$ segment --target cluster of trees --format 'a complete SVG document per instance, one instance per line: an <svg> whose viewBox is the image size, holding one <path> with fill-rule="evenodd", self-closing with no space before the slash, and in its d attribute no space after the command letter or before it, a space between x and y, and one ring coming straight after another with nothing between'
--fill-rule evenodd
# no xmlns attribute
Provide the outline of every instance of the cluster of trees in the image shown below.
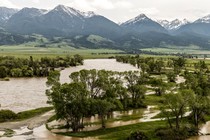
<svg viewBox="0 0 210 140"><path fill-rule="evenodd" d="M79 55L74 55L73 57L67 56L63 58L63 57L50 58L46 57L35 60L34 60L32 56L28 59L18 58L8 56L4 57L0 57L0 78L11 77L31 77L35 76L42 77L47 76L49 75L49 71L56 69L54 68L65 67L74 66L83 64L83 58Z"/></svg>
<svg viewBox="0 0 210 140"><path fill-rule="evenodd" d="M170 127L170 131L174 133L175 135L176 133L175 138L180 138L180 132L185 132L185 135L181 135L182 138L186 138L190 135L198 135L199 133L199 124L205 122L205 116L210 115L210 101L209 96L196 93L193 89L186 87L180 89L179 93L176 94L172 93L164 95L163 105L161 107L161 111L164 115ZM185 118L188 117L187 119ZM168 135L170 134L165 134Z"/></svg>
<svg viewBox="0 0 210 140"><path fill-rule="evenodd" d="M199 125L201 122L205 122L205 116L210 115L210 80L209 70L208 66L205 61L199 61L191 66L191 63L187 63L186 59L182 57L174 58L165 58L165 60L162 58L143 58L138 56L117 56L116 58L118 62L129 63L135 66L139 67L144 75L149 74L149 75L154 74L154 72L161 74L163 73L166 74L168 83L163 82L162 78L156 78L150 79L149 84L156 88L155 89L156 94L163 97L162 104L160 108L163 115L166 119L169 125L170 129L161 130L156 133L163 138L174 139L181 139L185 138L190 135L195 135L199 134ZM185 82L180 84L176 84L171 87L175 87L178 89L178 93L173 91L167 94L163 94L170 86L169 82L175 83L177 75L181 75L185 78ZM191 68L191 71L187 70L187 66ZM186 124L190 124L187 129Z"/></svg>
<svg viewBox="0 0 210 140"><path fill-rule="evenodd" d="M101 70L98 71L93 69L94 70L80 70L82 71L72 73L69 78L73 79L71 83L59 84L59 71L52 71L48 77L47 85L51 86L51 89L46 91L49 101L54 107L56 112L57 119L65 120L68 128L72 128L73 131L77 131L81 128L84 127L83 122L83 118L93 116L97 114L101 117L102 128L105 128L105 120L108 114L115 110L124 110L132 108L146 107L143 101L146 90L146 88L141 81L141 77L139 72L116 72Z"/></svg>
<svg viewBox="0 0 210 140"><path fill-rule="evenodd" d="M182 69L185 65L186 63L186 59L184 57L172 58L162 58L146 57L142 57L139 55L135 55L137 56L116 56L116 60L119 62L126 63L128 63L139 68L141 68L142 72L146 72L150 74L161 74L161 71L162 73L165 67L171 68L174 68L177 72L176 71L177 75L180 71L178 71L178 70Z"/></svg>
<svg viewBox="0 0 210 140"><path fill-rule="evenodd" d="M166 64L163 58L145 57L147 58L141 57L139 56L141 55L137 55L135 56L116 56L116 59L118 62L129 63L134 66L136 66L141 69L143 73L147 72L149 74L160 74L162 72L163 68L167 66L167 62Z"/></svg>
<svg viewBox="0 0 210 140"><path fill-rule="evenodd" d="M47 84L52 87L46 93L49 99L49 103L53 104L56 114L57 119L65 120L68 128L72 128L73 131L78 131L79 129L84 127L83 118L93 116L96 114L100 115L102 127L105 128L105 121L108 114L115 110L124 110L132 108L147 107L144 103L145 94L147 89L146 87L150 85L157 95L162 97L160 109L161 109L161 114L166 118L169 128L157 130L156 134L164 139L182 139L187 137L190 135L195 135L199 133L199 129L198 127L201 122L205 121L205 116L210 114L210 78L207 64L203 61L199 61L193 65L190 64L192 69L194 65L194 71L188 71L187 68L188 64L186 59L182 57L174 58L142 58L138 56L118 56L117 61L131 64L141 69L141 71L131 72L133 71L125 72L116 72L101 70L100 71L94 70L82 70L78 72L75 72L70 75L72 82L63 84L59 83L59 72L55 71L50 73ZM182 75L185 80L185 82L178 84L176 82L177 75ZM131 139L140 136L145 137L143 133L138 132L133 134ZM162 73L167 79L162 80L161 75ZM175 93L172 89L175 89Z"/></svg>
<svg viewBox="0 0 210 140"><path fill-rule="evenodd" d="M180 59L177 59L176 63L175 63L179 69L180 70L174 69L174 73L178 72L178 74L183 73L182 76L183 75L186 81L179 86L179 92L176 94L172 92L172 93L165 95L164 96L163 105L161 108L162 113L166 116L167 121L170 127L171 132L175 133L178 135L173 135L177 138L181 136L176 133L182 134L181 132L185 131L187 133L184 133L185 138L190 135L198 135L199 133L199 124L205 122L205 116L210 115L210 97L209 99L210 93L210 78L208 70L208 66L206 65L205 61L200 61L194 64L195 66L195 71L190 72L186 70L185 71L184 63L186 62ZM187 122L189 126L190 127L183 126L183 121L185 125ZM189 116L187 121L185 117Z"/></svg>

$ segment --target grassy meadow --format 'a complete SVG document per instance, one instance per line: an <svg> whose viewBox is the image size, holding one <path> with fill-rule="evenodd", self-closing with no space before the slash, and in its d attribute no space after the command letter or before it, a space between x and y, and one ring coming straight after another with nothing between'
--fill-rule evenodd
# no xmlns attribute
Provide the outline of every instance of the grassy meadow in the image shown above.
<svg viewBox="0 0 210 140"><path fill-rule="evenodd" d="M106 58L117 55L114 53L124 52L120 50L102 49L93 49L81 48L79 49L67 46L57 47L35 47L31 45L19 45L17 46L0 46L0 56L13 56L23 58L27 58L30 56L34 56L32 57L36 59L43 57L51 57L62 56L79 54L85 58Z"/></svg>
<svg viewBox="0 0 210 140"><path fill-rule="evenodd" d="M157 48L145 48L140 50L147 51L155 52L159 53L174 54L180 53L181 54L189 54L196 55L200 57L203 57L203 55L208 55L206 56L210 57L210 50L206 50L202 49L198 46L190 45L192 46L174 46L169 45L165 46Z"/></svg>

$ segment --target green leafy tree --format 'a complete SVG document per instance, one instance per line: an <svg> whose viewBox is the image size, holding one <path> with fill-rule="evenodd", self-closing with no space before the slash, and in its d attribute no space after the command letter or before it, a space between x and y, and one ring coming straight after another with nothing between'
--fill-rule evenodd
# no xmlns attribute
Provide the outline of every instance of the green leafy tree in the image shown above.
<svg viewBox="0 0 210 140"><path fill-rule="evenodd" d="M96 99L94 102L94 109L100 117L101 119L102 128L106 128L106 117L111 110L115 108L115 105L105 100Z"/></svg>
<svg viewBox="0 0 210 140"><path fill-rule="evenodd" d="M144 86L140 85L131 85L133 86L129 86L128 89L128 90L131 94L132 101L132 105L136 108L141 106L142 105L143 105L142 99L143 99L146 92L146 88Z"/></svg>
<svg viewBox="0 0 210 140"><path fill-rule="evenodd" d="M169 94L164 95L163 106L161 107L161 111L166 117L171 129L173 129L172 121L171 120L171 116L174 116L175 118L175 129L178 130L180 129L180 125L182 118L185 113L190 100L193 95L193 91L191 90L182 90L180 93L176 94L171 93Z"/></svg>
<svg viewBox="0 0 210 140"><path fill-rule="evenodd" d="M192 113L191 114L193 123L197 131L197 135L199 131L199 123L204 120L204 115L206 115L208 113L210 105L210 99L207 97L206 97L199 95L193 94L193 95L190 100L189 102L189 106L192 111Z"/></svg>
<svg viewBox="0 0 210 140"><path fill-rule="evenodd" d="M82 83L72 83L68 84L66 83L59 86L56 86L56 88L52 88L46 92L47 96L48 96L50 101L53 105L55 109L57 119L65 120L67 124L66 126L72 128L73 132L77 132L79 129L84 127L83 125L82 118L87 114L86 111L87 109L88 111L89 104L87 96L88 92L87 91Z"/></svg>

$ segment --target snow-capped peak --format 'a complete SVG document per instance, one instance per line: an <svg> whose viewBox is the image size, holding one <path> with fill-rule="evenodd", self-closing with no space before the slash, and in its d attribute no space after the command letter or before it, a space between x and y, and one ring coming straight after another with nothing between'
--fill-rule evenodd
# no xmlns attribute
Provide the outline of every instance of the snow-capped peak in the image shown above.
<svg viewBox="0 0 210 140"><path fill-rule="evenodd" d="M135 21L135 22L139 21L148 20L149 19L145 14L141 14L136 17L132 19L131 20L131 21Z"/></svg>
<svg viewBox="0 0 210 140"><path fill-rule="evenodd" d="M66 13L71 16L73 15L77 16L81 16L82 15L82 11L81 13L80 11L73 8L62 5L59 5L55 7L54 10L57 11L62 11Z"/></svg>
<svg viewBox="0 0 210 140"><path fill-rule="evenodd" d="M89 18L97 15L92 11L87 11L89 12L83 12L84 17Z"/></svg>
<svg viewBox="0 0 210 140"><path fill-rule="evenodd" d="M160 25L164 27L168 26L170 22L167 20L156 20L156 22L160 24Z"/></svg>
<svg viewBox="0 0 210 140"><path fill-rule="evenodd" d="M180 19L176 19L171 21L163 20L157 20L158 23L163 27L168 30L176 30L180 28L180 27L189 23L190 23L187 19L179 20Z"/></svg>
<svg viewBox="0 0 210 140"><path fill-rule="evenodd" d="M121 24L121 25L134 24L141 21L146 21L150 20L145 14L141 14L136 17L127 21L126 22Z"/></svg>
<svg viewBox="0 0 210 140"><path fill-rule="evenodd" d="M5 7L0 7L0 19L1 21L5 21L9 19L12 15L18 12L18 9L7 8Z"/></svg>
<svg viewBox="0 0 210 140"><path fill-rule="evenodd" d="M210 15L208 15L206 16L201 18L195 21L195 23L210 23Z"/></svg>

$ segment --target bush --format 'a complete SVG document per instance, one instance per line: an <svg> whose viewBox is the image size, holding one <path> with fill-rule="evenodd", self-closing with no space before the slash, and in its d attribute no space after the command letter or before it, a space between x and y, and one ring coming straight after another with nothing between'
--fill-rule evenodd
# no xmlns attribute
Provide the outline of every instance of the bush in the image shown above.
<svg viewBox="0 0 210 140"><path fill-rule="evenodd" d="M157 137L158 136L161 140L184 140L189 137L189 134L188 129L184 128L180 128L180 130L165 128L158 128L155 133Z"/></svg>
<svg viewBox="0 0 210 140"><path fill-rule="evenodd" d="M13 120L17 118L16 112L15 114L13 111L9 110L0 110L0 122L3 122Z"/></svg>
<svg viewBox="0 0 210 140"><path fill-rule="evenodd" d="M132 132L129 137L128 140L148 140L148 138L145 133L140 131L135 131L137 132Z"/></svg>

